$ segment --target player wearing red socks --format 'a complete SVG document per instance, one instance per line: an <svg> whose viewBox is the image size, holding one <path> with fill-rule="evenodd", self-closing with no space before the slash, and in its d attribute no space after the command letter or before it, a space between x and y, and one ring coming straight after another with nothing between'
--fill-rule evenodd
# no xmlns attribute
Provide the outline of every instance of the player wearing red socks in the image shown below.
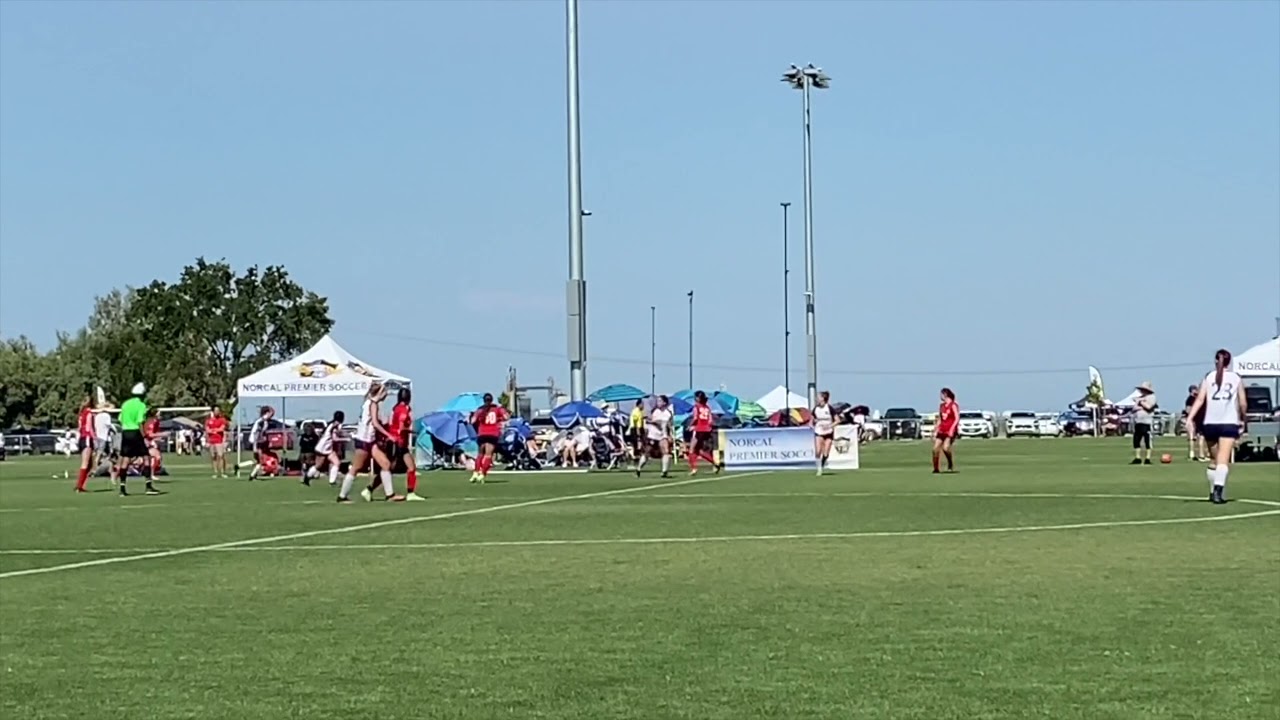
<svg viewBox="0 0 1280 720"><path fill-rule="evenodd" d="M74 492L81 493L87 492L85 486L93 462L95 451L94 416L95 402L91 394L86 399L78 414L78 450L81 458Z"/></svg>
<svg viewBox="0 0 1280 720"><path fill-rule="evenodd" d="M477 432L477 440L480 450L479 456L476 461L475 471L470 479L472 483L483 483L492 467L494 454L499 443L504 425L509 417L507 411L502 407L493 403L493 396L487 392L483 397L483 405L472 414L471 421Z"/></svg>
<svg viewBox="0 0 1280 720"><path fill-rule="evenodd" d="M392 411L389 427L393 442L390 458L402 457L406 467L407 489L405 501L422 501L426 499L416 494L417 475L416 470L416 461L410 440L412 423L411 392L408 387L401 387L397 394L397 402Z"/></svg>
<svg viewBox="0 0 1280 720"><path fill-rule="evenodd" d="M157 409L152 408L148 411L147 419L142 428L142 432L146 442L149 456L146 461L150 463L150 477L156 477L161 467L161 460L162 456L158 446L158 440L161 433Z"/></svg>

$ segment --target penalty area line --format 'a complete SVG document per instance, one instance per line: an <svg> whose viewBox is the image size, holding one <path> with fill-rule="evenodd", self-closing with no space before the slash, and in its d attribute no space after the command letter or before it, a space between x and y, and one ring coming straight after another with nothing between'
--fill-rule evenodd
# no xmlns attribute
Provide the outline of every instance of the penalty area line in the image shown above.
<svg viewBox="0 0 1280 720"><path fill-rule="evenodd" d="M269 544L335 534L341 534L428 521L449 519L579 500L585 500L646 491L763 474L763 472L701 476L675 481L570 495L548 497L519 502L468 509L430 515L405 517L331 528L179 548L93 559L70 563L11 571L0 573L0 580L32 575L46 574L99 566L164 558L243 547Z"/></svg>

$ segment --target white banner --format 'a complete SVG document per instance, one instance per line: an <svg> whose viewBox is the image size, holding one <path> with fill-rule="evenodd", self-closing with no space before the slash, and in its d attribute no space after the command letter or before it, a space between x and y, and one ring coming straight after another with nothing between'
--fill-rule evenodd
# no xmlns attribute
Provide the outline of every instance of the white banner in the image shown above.
<svg viewBox="0 0 1280 720"><path fill-rule="evenodd" d="M718 445L722 460L727 469L741 470L760 469L814 468L814 432L810 427L785 427L724 430L719 432ZM859 451L857 427L853 425L837 425L827 468L835 470L851 470L859 468Z"/></svg>

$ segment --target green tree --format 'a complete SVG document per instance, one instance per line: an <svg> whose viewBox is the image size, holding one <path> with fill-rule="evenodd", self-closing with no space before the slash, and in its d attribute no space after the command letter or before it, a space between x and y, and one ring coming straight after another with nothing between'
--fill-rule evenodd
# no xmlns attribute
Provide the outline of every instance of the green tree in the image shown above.
<svg viewBox="0 0 1280 720"><path fill-rule="evenodd" d="M326 299L297 285L282 266L250 267L238 276L226 261L209 262L201 258L184 268L176 284L157 281L137 290L128 301L124 313L127 329L117 343L129 347L135 339L128 336L136 331L150 348L151 357L160 367L150 367L157 388L174 402L223 403L234 397L238 378L302 352L332 328Z"/></svg>
<svg viewBox="0 0 1280 720"><path fill-rule="evenodd" d="M0 341L0 428L8 428L17 424L34 425L39 421L37 409L47 364L45 359L30 340L24 336Z"/></svg>

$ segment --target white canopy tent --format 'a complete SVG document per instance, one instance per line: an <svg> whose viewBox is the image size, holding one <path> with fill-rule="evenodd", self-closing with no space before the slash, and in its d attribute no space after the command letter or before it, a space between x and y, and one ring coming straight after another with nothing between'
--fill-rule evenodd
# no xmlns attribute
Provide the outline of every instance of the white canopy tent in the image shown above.
<svg viewBox="0 0 1280 720"><path fill-rule="evenodd" d="M780 385L756 401L767 413L773 413L783 409L804 408L810 407L807 398L794 392L789 392L785 387Z"/></svg>
<svg viewBox="0 0 1280 720"><path fill-rule="evenodd" d="M266 397L287 398L339 398L362 397L374 381L410 386L410 379L373 366L360 360L340 346L331 336L325 335L313 346L293 359L270 366L237 381L237 400ZM236 412L237 432L236 436L237 472L240 464L240 413Z"/></svg>
<svg viewBox="0 0 1280 720"><path fill-rule="evenodd" d="M239 380L237 384L237 395L239 399L262 397L362 397L374 380L409 385L409 379L364 363L336 343L331 336L326 335L311 348L292 359L263 369Z"/></svg>
<svg viewBox="0 0 1280 720"><path fill-rule="evenodd" d="M1273 339L1253 347L1234 358L1234 369L1240 376L1248 378L1263 377L1280 378L1280 335Z"/></svg>

